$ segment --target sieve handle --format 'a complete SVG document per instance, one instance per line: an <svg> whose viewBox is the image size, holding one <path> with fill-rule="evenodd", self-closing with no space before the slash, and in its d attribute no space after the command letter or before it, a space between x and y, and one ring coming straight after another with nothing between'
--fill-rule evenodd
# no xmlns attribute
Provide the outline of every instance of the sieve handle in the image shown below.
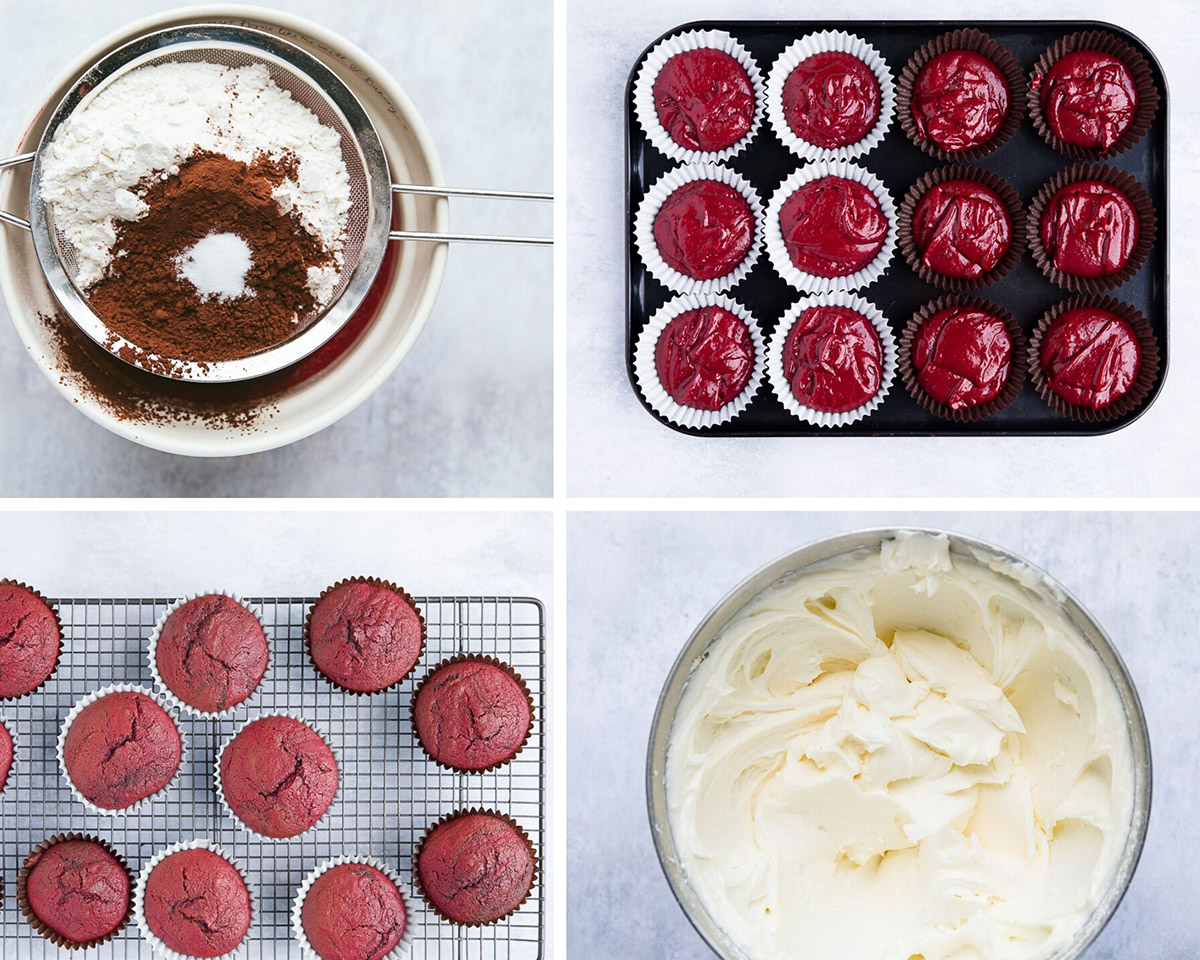
<svg viewBox="0 0 1200 960"><path fill-rule="evenodd" d="M554 243L553 238L487 235L430 233L413 231L393 231L389 233L389 240L407 240L441 242L459 242L540 245L550 245Z"/></svg>
<svg viewBox="0 0 1200 960"><path fill-rule="evenodd" d="M553 193L542 193L507 191L500 191L407 184L392 184L391 188L393 193L405 193L423 195L468 197L477 198L540 201L553 201L554 197Z"/></svg>
<svg viewBox="0 0 1200 960"><path fill-rule="evenodd" d="M554 199L553 194L515 191L502 191L408 184L392 184L392 192L421 195L550 202ZM443 234L414 231L392 231L388 239L439 242L457 242L535 245L552 245L554 241L549 238L465 234Z"/></svg>
<svg viewBox="0 0 1200 960"><path fill-rule="evenodd" d="M35 153L31 152L0 160L0 170L13 166L31 162L35 159ZM28 231L32 231L29 221L0 210L0 222L11 224Z"/></svg>

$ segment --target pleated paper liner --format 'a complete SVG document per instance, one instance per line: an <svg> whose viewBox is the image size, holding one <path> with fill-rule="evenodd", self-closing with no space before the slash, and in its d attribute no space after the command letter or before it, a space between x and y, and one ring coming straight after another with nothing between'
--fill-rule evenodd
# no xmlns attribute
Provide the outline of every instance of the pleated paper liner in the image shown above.
<svg viewBox="0 0 1200 960"><path fill-rule="evenodd" d="M1025 112L1024 90L1025 79L1019 63L1009 50L978 29L963 28L948 32L926 43L916 51L902 70L897 87L896 104L901 127L912 142L926 153L944 161L974 161L999 149L1015 132ZM996 134L987 142L959 151L949 151L927 140L918 132L913 115L912 101L915 82L924 66L941 54L958 50L975 52L992 62L1004 77L1008 91L1008 112Z"/></svg>
<svg viewBox="0 0 1200 960"><path fill-rule="evenodd" d="M30 691L15 697L0 697L0 702L18 700L23 697L31 695L44 686L55 674L61 661L64 636L59 612L41 592L20 581L0 577L0 586L13 586L31 593L44 603L52 613L59 634L59 645L56 654L54 666L48 676L40 683Z"/></svg>
<svg viewBox="0 0 1200 960"><path fill-rule="evenodd" d="M1157 341L1148 321L1133 305L1111 298L1090 294L1070 298L1054 306L1043 315L1029 341L1028 361L1032 383L1039 395L1055 411L1072 420L1090 423L1108 421L1124 416L1141 406L1152 390L1160 374L1160 356ZM1142 350L1141 363L1137 378L1126 393L1107 407L1095 410L1070 404L1051 390L1045 379L1041 364L1040 353L1043 336L1053 321L1066 312L1081 307L1091 307L1109 311L1127 322L1133 329Z"/></svg>
<svg viewBox="0 0 1200 960"><path fill-rule="evenodd" d="M1015 400L1026 378L1027 372L1027 350L1024 335L1011 313L995 304L977 297L963 296L941 296L921 307L908 322L900 340L899 361L901 377L910 395L927 411L938 417L954 422L965 423L983 420L1001 411ZM913 362L912 353L916 338L923 324L932 316L942 310L955 307L979 310L1002 320L1008 332L1012 346L1007 381L999 394L991 400L975 406L956 409L935 399L926 392L920 383Z"/></svg>
<svg viewBox="0 0 1200 960"><path fill-rule="evenodd" d="M931 170L912 185L901 202L899 209L899 247L911 269L926 282L952 292L972 291L996 282L1008 274L1019 261L1026 242L1025 211L1019 195L1008 181L985 169L965 164L958 164ZM1011 227L1011 239L1008 247L994 268L975 278L955 277L942 274L928 267L923 261L923 252L917 245L913 232L913 218L922 198L933 186L952 180L966 180L986 187L998 195L1008 213Z"/></svg>
<svg viewBox="0 0 1200 960"><path fill-rule="evenodd" d="M407 886L391 866L375 858L366 856L343 856L328 858L316 866L303 880L293 899L290 914L292 930L306 960L323 960L310 943L303 927L302 911L305 900L312 886L320 876L333 867L350 864L358 864L371 867L379 871L393 883L400 895L405 910L405 926L400 941L395 948L382 956L378 960L400 960L410 952L413 942L413 919L412 900Z"/></svg>
<svg viewBox="0 0 1200 960"><path fill-rule="evenodd" d="M62 949L80 950L98 946L115 938L129 924L132 914L135 878L126 860L108 843L95 836L76 833L68 833L51 836L33 848L25 858L19 871L16 884L17 904L21 914L39 935ZM83 943L73 942L60 935L37 917L29 903L27 892L28 877L39 856L58 843L75 841L91 842L99 845L116 858L128 877L130 894L125 916L115 929L102 937Z"/></svg>
<svg viewBox="0 0 1200 960"><path fill-rule="evenodd" d="M534 702L532 694L522 677L507 663L493 656L473 653L455 655L445 659L431 670L415 687L410 704L410 716L414 733L425 755L438 766L458 773L479 774L493 771L506 765L522 752L532 733L534 716ZM440 760L432 755L417 730L417 702L422 689L441 669L451 665L470 662L486 663L501 669L515 681L523 692L529 704L530 718L524 737L519 745L509 757L483 768L468 768L456 766Z"/></svg>
<svg viewBox="0 0 1200 960"><path fill-rule="evenodd" d="M1127 150L1142 138L1151 125L1160 105L1160 95L1152 76L1149 64L1141 52L1127 42L1102 29L1074 33L1057 41L1042 54L1029 74L1026 97L1030 117L1037 132L1053 148L1066 155L1079 160L1111 158ZM1088 50L1105 53L1122 62L1129 70L1137 91L1138 101L1131 124L1107 151L1079 146L1062 141L1049 126L1044 114L1041 98L1044 78L1053 65L1066 54Z"/></svg>
<svg viewBox="0 0 1200 960"><path fill-rule="evenodd" d="M1099 293L1122 285L1142 268L1157 237L1157 220L1152 202L1139 181L1126 171L1098 162L1075 164L1059 172L1040 189L1030 204L1026 226L1027 239L1032 256L1044 274L1058 286L1076 293ZM1042 242L1040 227L1044 210L1059 190L1072 183L1085 180L1096 180L1114 187L1126 196L1133 207L1138 220L1138 236L1128 261L1117 273L1099 277L1083 277L1065 273L1057 269Z"/></svg>
<svg viewBox="0 0 1200 960"><path fill-rule="evenodd" d="M8 733L12 746L12 757L9 769L3 779L0 779L0 800L2 800L6 787L12 781L17 766L19 745L15 725L5 717L0 714L0 726ZM2 903L2 895L0 895L0 903ZM0 894L2 894L2 887L0 887Z"/></svg>

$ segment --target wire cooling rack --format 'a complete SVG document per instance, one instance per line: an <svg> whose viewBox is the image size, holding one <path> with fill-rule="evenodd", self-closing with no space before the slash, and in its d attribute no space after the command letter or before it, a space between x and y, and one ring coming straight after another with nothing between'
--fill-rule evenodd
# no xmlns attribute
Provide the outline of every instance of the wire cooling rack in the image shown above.
<svg viewBox="0 0 1200 960"><path fill-rule="evenodd" d="M141 815L123 818L90 813L74 799L59 772L54 748L60 722L78 698L110 682L152 683L146 663L146 638L171 599L53 599L63 623L65 649L55 676L34 694L14 702L0 702L0 712L18 737L18 757L0 799L0 864L6 887L0 914L0 956L17 960L58 957L66 953L38 935L21 916L15 902L16 875L29 849L52 834L73 831L98 835L116 847L135 872L162 847L196 837L210 837L243 864L257 898L257 915L239 956L251 960L302 956L290 928L291 901L298 886L316 864L338 854L366 853L392 864L412 887L414 849L427 827L441 815L468 806L494 808L513 817L527 831L539 854L539 880L528 901L508 920L483 928L458 927L442 922L412 890L413 960L539 960L544 940L544 753L545 669L544 612L540 602L525 598L446 597L416 599L427 621L428 639L422 662L398 690L363 698L334 689L316 674L307 656L302 633L311 598L245 598L258 609L271 642L272 665L258 692L230 719L217 721L182 716L179 723L189 751L178 783ZM243 829L220 807L212 785L215 755L221 744L248 718L269 711L288 711L311 721L329 737L339 763L340 788L332 808L318 826L288 843L265 842ZM534 726L525 749L507 766L486 774L464 775L440 769L424 755L412 729L409 706L414 685L443 658L465 652L491 654L511 664L527 683L535 702ZM87 953L98 960L139 960L155 955L132 923L115 940Z"/></svg>

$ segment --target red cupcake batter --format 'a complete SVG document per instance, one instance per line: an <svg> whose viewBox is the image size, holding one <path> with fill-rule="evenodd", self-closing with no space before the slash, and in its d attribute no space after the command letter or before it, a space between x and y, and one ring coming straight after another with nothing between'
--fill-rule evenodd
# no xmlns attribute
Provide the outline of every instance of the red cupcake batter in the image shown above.
<svg viewBox="0 0 1200 960"><path fill-rule="evenodd" d="M129 876L121 863L101 845L92 841L78 840L55 843L33 860L26 884L27 899L34 915L61 937L75 944L89 944L110 934L124 922L131 908Z"/></svg>
<svg viewBox="0 0 1200 960"><path fill-rule="evenodd" d="M994 399L1003 389L1008 380L1013 344L1007 328L1000 318L977 309L956 307L938 311L923 323L913 344L912 360L919 384L935 400L955 410L974 407Z"/></svg>
<svg viewBox="0 0 1200 960"><path fill-rule="evenodd" d="M696 310L686 311L669 322L658 339L655 349L656 372L663 387L676 403L696 409L718 410L741 394L750 379L754 366L754 346L745 322L720 306L709 306Z"/></svg>
<svg viewBox="0 0 1200 960"><path fill-rule="evenodd" d="M488 924L506 916L521 904L532 887L535 861L526 839L504 819L484 813L466 813L436 827L421 843L416 868L422 889L438 910L456 923Z"/></svg>
<svg viewBox="0 0 1200 960"><path fill-rule="evenodd" d="M149 929L171 949L187 957L207 958L220 957L236 948L246 935L250 924L250 901L246 884L236 868L218 854L204 848L191 848L171 854L158 863L150 873L146 883L144 913Z"/></svg>
<svg viewBox="0 0 1200 960"><path fill-rule="evenodd" d="M1094 410L1103 409L1125 395L1136 380L1141 364L1141 347L1133 328L1118 316L1107 311L1089 307L1066 311L1046 329L1041 345L1040 360L1046 382L1052 392L1071 404Z"/></svg>
<svg viewBox="0 0 1200 960"><path fill-rule="evenodd" d="M660 123L674 142L688 149L715 152L733 146L749 134L756 108L754 87L746 70L738 60L724 51L706 48L681 52L667 61L654 81L652 92Z"/></svg>
<svg viewBox="0 0 1200 960"><path fill-rule="evenodd" d="M352 863L333 866L316 879L306 895L301 911L301 923L306 937L321 960L379 960L394 950L401 941L408 920L401 892L386 874L367 864Z"/></svg>
<svg viewBox="0 0 1200 960"><path fill-rule="evenodd" d="M745 259L754 241L755 221L750 204L740 191L722 182L710 180L696 180L683 185L669 195L659 209L654 222L654 236L659 253L668 265L684 275L701 280L709 280L732 273Z"/></svg>
<svg viewBox="0 0 1200 960"><path fill-rule="evenodd" d="M974 279L994 269L1007 251L1012 241L1012 223L1007 209L997 193L984 185L968 180L948 180L930 187L918 203L912 218L913 238L927 268L945 276Z"/></svg>
<svg viewBox="0 0 1200 960"><path fill-rule="evenodd" d="M1107 54L1091 49L1066 54L1055 63L1045 76L1041 94L1043 113L1050 128L1060 140L1080 147L1107 152L1132 124L1138 103L1137 89L1131 73L1123 62Z"/></svg>
<svg viewBox="0 0 1200 960"><path fill-rule="evenodd" d="M932 59L923 67L915 81L912 99L913 120L920 136L947 151L958 152L987 143L996 135L1006 118L1009 107L1009 93L1004 76L990 60L972 51L958 50L944 53Z"/></svg>
<svg viewBox="0 0 1200 960"><path fill-rule="evenodd" d="M858 143L874 128L880 116L881 92L875 73L859 58L841 51L827 51L812 56L798 64L784 83L782 98L784 114L789 127L800 138L819 147L830 149Z"/></svg>
<svg viewBox="0 0 1200 960"><path fill-rule="evenodd" d="M791 329L783 350L784 375L796 399L805 406L822 412L839 413L857 409L877 394L882 384L883 368L883 346L874 325L862 314L843 306L818 306L803 311Z"/></svg>
<svg viewBox="0 0 1200 960"><path fill-rule="evenodd" d="M835 176L829 176L802 184L784 203L780 212L780 224L785 245L792 263L807 273L823 277L839 277L851 275L869 265L883 248L888 229L888 221L874 193L860 182Z"/></svg>
<svg viewBox="0 0 1200 960"><path fill-rule="evenodd" d="M1044 209L1040 225L1041 241L1055 268L1064 273L1081 277L1109 276L1122 270L1133 252L1139 233L1138 219L1134 207L1123 192L1101 181L1085 180L1067 184L1054 195Z"/></svg>
<svg viewBox="0 0 1200 960"><path fill-rule="evenodd" d="M54 672L61 646L61 635L53 612L47 604L31 591L11 583L0 583L0 698L18 698L36 689Z"/></svg>

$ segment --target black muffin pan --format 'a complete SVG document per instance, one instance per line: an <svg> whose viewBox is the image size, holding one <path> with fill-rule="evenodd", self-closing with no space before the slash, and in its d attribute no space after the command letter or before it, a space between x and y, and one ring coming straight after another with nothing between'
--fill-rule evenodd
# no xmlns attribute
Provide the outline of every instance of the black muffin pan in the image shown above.
<svg viewBox="0 0 1200 960"><path fill-rule="evenodd" d="M1144 42L1118 26L1090 21L863 21L704 21L678 26L650 44L633 67L625 93L627 150L627 293L626 366L635 392L652 417L681 432L702 436L1100 435L1123 428L1141 416L1157 397L1168 369L1167 246L1167 87L1160 64ZM944 32L965 27L979 28L1013 53L1027 76L1042 53L1058 39L1081 30L1101 29L1122 38L1145 55L1162 101L1148 132L1131 148L1104 162L1133 174L1148 192L1157 214L1157 238L1146 262L1131 279L1103 294L1134 305L1148 318L1158 343L1162 363L1157 383L1143 403L1122 417L1097 423L1075 422L1056 412L1037 394L1028 377L1015 401L992 417L972 423L954 423L927 412L909 395L898 373L884 402L868 416L852 424L832 429L812 425L791 415L775 397L766 378L749 406L732 421L705 429L681 428L655 412L638 390L633 365L636 339L652 315L676 295L649 273L634 247L634 218L645 192L666 172L679 165L650 144L634 113L633 86L646 54L664 37L692 30L719 29L734 35L754 56L765 81L777 57L796 39L819 30L842 30L863 37L884 56L895 80L915 50ZM1040 187L1059 171L1077 162L1046 144L1026 114L1012 137L997 150L974 163L1010 181L1026 208ZM1046 279L1027 248L1018 264L1005 278L967 294L992 301L1012 312L1027 338L1048 308L1074 295ZM884 276L856 293L883 311L898 343L906 323L923 304L947 293L916 276L898 247ZM928 172L947 164L926 154L909 140L895 117L884 140L869 153L854 160L883 180L897 207L911 185ZM726 163L750 181L766 204L781 183L803 163L778 138L765 114L751 144ZM726 294L741 302L758 319L769 342L784 312L802 297L773 268L764 249L752 271Z"/></svg>

